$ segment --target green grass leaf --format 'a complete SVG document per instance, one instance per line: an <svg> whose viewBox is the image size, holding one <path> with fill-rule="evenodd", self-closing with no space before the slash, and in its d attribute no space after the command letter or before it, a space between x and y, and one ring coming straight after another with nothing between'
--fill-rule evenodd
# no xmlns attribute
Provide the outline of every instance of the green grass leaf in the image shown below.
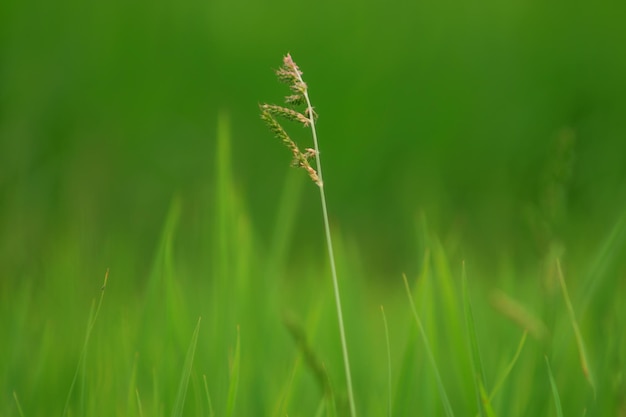
<svg viewBox="0 0 626 417"><path fill-rule="evenodd" d="M230 374L230 381L228 391L227 403L226 416L231 417L233 414L235 406L238 388L240 375L240 330L238 325L237 330L237 336L235 350L232 364Z"/></svg>
<svg viewBox="0 0 626 417"><path fill-rule="evenodd" d="M85 366L87 353L91 335L100 311L102 305L105 289L108 281L109 271L107 268L104 279L98 304L95 307L95 299L93 304L89 316L87 329L83 345L78 364L71 383L67 396L62 416L66 416L69 411L69 405L71 400L75 385L78 379L79 374L82 374L81 386L82 386L80 403L81 405L81 414L85 414L84 411L85 398L84 400L85 390L85 380L86 370Z"/></svg>
<svg viewBox="0 0 626 417"><path fill-rule="evenodd" d="M203 380L206 398L207 398L207 402L209 413L209 417L214 417L214 411L211 398L209 391L206 375L204 373L203 376Z"/></svg>
<svg viewBox="0 0 626 417"><path fill-rule="evenodd" d="M580 364L584 375L592 388L595 399L596 391L593 375L590 368L584 341L578 324L572 303L570 299L561 266L560 261L556 259L557 273L565 302L567 307L569 318L574 332L579 354Z"/></svg>
<svg viewBox="0 0 626 417"><path fill-rule="evenodd" d="M139 417L143 417L143 407L140 395L138 389L135 389L136 400L137 404L138 413Z"/></svg>
<svg viewBox="0 0 626 417"><path fill-rule="evenodd" d="M13 396L19 416L22 417L24 417L24 413L23 411L20 403L16 392L14 390L13 392Z"/></svg>
<svg viewBox="0 0 626 417"><path fill-rule="evenodd" d="M519 343L515 354L503 373L496 383L489 397L489 400L492 401L498 391L499 391L510 374L517 361L519 358L524 346L528 335L528 331L524 331Z"/></svg>
<svg viewBox="0 0 626 417"><path fill-rule="evenodd" d="M611 275L609 272L611 267L615 265L617 261L622 260L626 245L626 212L624 212L612 228L595 255L583 282L583 288L582 292L583 296L580 309L581 313L584 315L593 298L603 295L612 288L608 279Z"/></svg>
<svg viewBox="0 0 626 417"><path fill-rule="evenodd" d="M388 416L391 417L392 413L392 378L391 355L391 350L390 343L388 326L385 312L383 307L381 304L381 311L384 327L385 336L387 351L387 376L388 404Z"/></svg>
<svg viewBox="0 0 626 417"><path fill-rule="evenodd" d="M411 309L424 343L426 354L435 374L436 380L444 410L447 417L453 417L454 413L441 377L438 367L431 349L429 341L414 303L413 297L411 291L406 275L403 274L403 278Z"/></svg>
<svg viewBox="0 0 626 417"><path fill-rule="evenodd" d="M485 388L486 387L484 370L483 366L476 332L475 323L471 302L468 290L466 271L465 267L465 263L463 263L462 275L463 301L467 330L469 341L471 357L471 364L474 384L475 388L477 405L481 416L493 416L493 412L491 404Z"/></svg>
<svg viewBox="0 0 626 417"><path fill-rule="evenodd" d="M183 415L184 405L190 376L195 354L197 343L200 326L201 318L199 318L191 339L183 367L183 372L180 380L172 414L172 417L179 417Z"/></svg>
<svg viewBox="0 0 626 417"><path fill-rule="evenodd" d="M545 359L548 371L551 386L556 410L557 417L563 417L563 412L559 394L556 382L552 373L548 358L546 355Z"/></svg>

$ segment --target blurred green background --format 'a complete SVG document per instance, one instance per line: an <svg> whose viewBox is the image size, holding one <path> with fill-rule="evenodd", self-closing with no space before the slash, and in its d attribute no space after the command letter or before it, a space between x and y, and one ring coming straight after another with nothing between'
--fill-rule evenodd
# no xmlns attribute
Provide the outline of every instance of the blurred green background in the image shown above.
<svg viewBox="0 0 626 417"><path fill-rule="evenodd" d="M201 375L207 373L219 416L224 414L233 376L233 351L241 325L242 381L238 411L249 415L313 415L321 396L300 357L301 351L281 322L285 311L294 313L313 349L321 357L340 396L343 392L342 374L317 189L303 172L289 168L290 153L270 134L259 118L258 103L280 103L287 91L272 74L288 51L304 72L317 113L327 197L337 249L359 409L383 414L386 373L379 304L389 310L397 415L416 409L435 416L439 401L403 296L400 273L407 272L447 381L457 382L452 399L455 406L471 404L471 379L464 362L463 327L453 289L465 258L475 298L477 324L491 382L509 362L522 331L491 309L487 293L498 286L543 320L554 335L548 342L531 342L497 404L501 415L545 415L551 408L544 358L550 357L570 415L593 403L589 416L624 409L624 306L615 295L624 290L626 172L626 2L475 1L305 2L230 0L55 2L4 0L0 3L0 337L0 412L17 416L18 395L29 415L60 415L64 399L77 414L100 415L141 415L140 392L149 415L165 415L175 401L181 366L197 316L204 317L190 391L199 411ZM583 379L573 334L555 276L553 258L561 257L599 388L597 402ZM81 354L90 301L100 290L101 276L110 266L111 284L84 363ZM311 143L306 131L294 125L290 131L302 148ZM68 389L78 362L83 387ZM268 413L286 392L294 403Z"/></svg>
<svg viewBox="0 0 626 417"><path fill-rule="evenodd" d="M621 2L459 1L427 2L261 2L253 0L58 2L4 0L0 10L0 261L5 271L24 271L36 265L43 244L69 232L85 237L81 242L95 252L124 240L132 252L149 259L172 197L179 195L190 213L210 211L215 159L216 122L219 114L227 115L231 125L234 178L261 238L272 231L277 203L289 169L289 153L274 140L258 118L258 102L280 103L285 92L271 73L289 51L305 73L319 117L319 130L332 223L342 234L355 238L374 272L391 276L411 268L420 216L443 238L457 243L463 256L488 265L496 256L510 256L519 261L542 254L548 242L558 239L568 247L591 244L607 233L626 204L626 6ZM304 236L317 235L320 223L317 195L312 186L301 195L300 224ZM323 240L318 238L293 246L296 261L298 250L323 254ZM189 216L184 230L194 231L194 216ZM295 137L306 147L307 136Z"/></svg>

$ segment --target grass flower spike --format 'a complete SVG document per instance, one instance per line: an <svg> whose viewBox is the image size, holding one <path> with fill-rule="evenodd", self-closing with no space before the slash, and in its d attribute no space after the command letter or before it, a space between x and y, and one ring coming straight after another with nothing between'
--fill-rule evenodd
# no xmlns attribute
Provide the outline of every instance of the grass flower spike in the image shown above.
<svg viewBox="0 0 626 417"><path fill-rule="evenodd" d="M269 104L260 104L261 118L273 134L284 143L291 152L293 157L292 165L304 169L314 183L318 185L320 192L325 232L330 262L337 313L346 378L347 390L351 416L356 417L356 410L352 386L349 358L344 327L338 280L337 276L326 202L317 134L315 124L317 117L310 100L307 85L302 78L302 72L288 53L283 60L283 66L275 72L278 79L289 86L291 93L285 97L286 107ZM278 118L298 123L311 130L313 141L313 148L306 148L303 153L295 142L290 138L286 131L279 122ZM315 169L309 162L315 159Z"/></svg>
<svg viewBox="0 0 626 417"><path fill-rule="evenodd" d="M273 134L289 148L293 156L293 165L304 169L318 186L322 186L321 178L317 170L311 167L309 160L316 156L318 152L317 148L301 151L296 144L289 136L277 119L280 118L298 123L315 131L315 120L316 116L308 99L307 86L302 79L302 72L288 54L284 59L282 67L276 71L277 76L280 81L289 85L292 93L284 98L288 107L269 104L261 104L261 117ZM295 108L305 106L304 110L300 111ZM319 161L317 161L318 168L319 170Z"/></svg>

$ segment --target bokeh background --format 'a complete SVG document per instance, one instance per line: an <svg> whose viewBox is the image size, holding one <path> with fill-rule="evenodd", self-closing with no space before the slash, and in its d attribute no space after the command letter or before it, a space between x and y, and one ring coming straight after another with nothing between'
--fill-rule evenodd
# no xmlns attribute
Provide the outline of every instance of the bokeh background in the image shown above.
<svg viewBox="0 0 626 417"><path fill-rule="evenodd" d="M375 416L385 413L387 368L380 304L388 313L396 414L441 415L440 400L402 289L401 273L407 274L455 408L474 415L473 389L460 296L461 261L465 259L488 381L492 384L512 358L523 331L504 317L507 308L491 309L491 290L498 288L526 309L552 332L549 340L530 340L501 395L494 402L499 415L550 415L553 405L544 361L553 365L567 415L622 415L626 406L623 293L626 287L626 2L510 0L373 1L143 0L77 1L1 0L0 5L0 415L144 415L164 416L185 392L181 370L192 372L186 411L206 416L201 377L206 374L217 415L229 415L232 382L242 374L235 415L311 415L333 397L318 388L331 381L341 402L345 384L317 190L304 173L289 167L290 155L259 120L259 103L281 103L287 90L272 74L289 51L303 70L317 114L327 196L334 235L358 408ZM598 389L585 382L574 335L557 279L555 258L560 257ZM304 337L329 373L316 381L300 358L308 353ZM96 303L107 267L112 272L101 314L88 344ZM202 319L195 362L184 360L199 315ZM297 125L288 128L301 147L311 146L307 132ZM235 363L241 334L241 373Z"/></svg>
<svg viewBox="0 0 626 417"><path fill-rule="evenodd" d="M275 229L276 205L290 171L288 152L274 140L258 118L258 103L281 101L285 91L272 75L284 54L290 51L305 73L319 117L319 129L332 222L337 232L355 241L373 275L385 278L415 268L418 229L426 224L465 257L489 267L501 255L520 263L539 257L555 239L574 253L594 246L609 231L626 204L626 6L619 2L474 1L412 2L260 2L255 0L58 2L4 0L0 8L0 263L10 279L37 273L43 250L61 239L74 239L92 258L106 258L107 247L123 245L148 266L173 196L182 199L185 214L181 236L193 245L194 223L215 205L213 188L218 117L229 119L234 181L261 239ZM294 263L304 253L324 253L317 193L312 185L300 194L298 244L292 245ZM305 147L309 138L295 130L294 135Z"/></svg>

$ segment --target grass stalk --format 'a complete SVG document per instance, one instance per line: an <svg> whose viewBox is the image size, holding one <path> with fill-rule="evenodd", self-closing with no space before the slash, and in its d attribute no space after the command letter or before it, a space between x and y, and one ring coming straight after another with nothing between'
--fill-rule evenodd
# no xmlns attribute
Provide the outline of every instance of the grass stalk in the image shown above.
<svg viewBox="0 0 626 417"><path fill-rule="evenodd" d="M105 275L103 284L101 288L101 295L97 306L94 311L92 303L92 312L89 317L88 324L82 351L80 356L79 361L70 386L62 415L63 417L67 415L69 411L69 405L80 371L83 370L83 377L85 372L84 367L89 343L92 331L94 327L103 302L104 294L108 279L109 271L107 268ZM84 406L84 397L81 397L81 406ZM84 381L83 382L83 391L82 395L84 396ZM84 409L80 411L84 413Z"/></svg>
<svg viewBox="0 0 626 417"><path fill-rule="evenodd" d="M591 387L595 398L596 392L594 380L589 365L589 361L587 357L585 345L576 317L563 274L560 262L557 258L556 263L557 273L570 320L574 332L579 354L580 365L584 375Z"/></svg>
<svg viewBox="0 0 626 417"><path fill-rule="evenodd" d="M349 357L345 332L340 293L331 234L323 179L322 168L317 135L316 130L314 113L307 90L304 90L304 96L306 100L310 123L314 144L317 172L319 179L319 185L320 197L323 215L324 226L329 257L333 283L334 294L337 312L342 349L343 359L345 368L348 397L350 405L351 416L356 417L356 410L353 391L349 361ZM299 80L302 82L301 74L298 73Z"/></svg>
<svg viewBox="0 0 626 417"><path fill-rule="evenodd" d="M200 326L201 318L199 318L191 339L183 367L182 373L178 388L177 394L172 413L172 417L179 417L183 415L183 413L186 395L194 359L197 343Z"/></svg>
<svg viewBox="0 0 626 417"><path fill-rule="evenodd" d="M207 399L209 415L209 417L214 417L214 411L210 394L208 386L206 374L203 374L203 380L205 392Z"/></svg>
<svg viewBox="0 0 626 417"><path fill-rule="evenodd" d="M557 417L563 417L563 412L559 394L557 385L552 372L548 358L546 355L545 359L548 371L550 383L555 404L556 412Z"/></svg>
<svg viewBox="0 0 626 417"><path fill-rule="evenodd" d="M226 417L232 417L235 407L239 383L240 373L240 330L238 325L237 328L237 336L235 350L230 372L230 378L227 398Z"/></svg>
<svg viewBox="0 0 626 417"><path fill-rule="evenodd" d="M388 326L386 315L383 307L381 304L381 311L384 327L386 343L387 353L387 366L388 372L387 376L388 382L387 386L388 392L388 416L391 417L392 413L392 378L391 355L391 351Z"/></svg>
<svg viewBox="0 0 626 417"><path fill-rule="evenodd" d="M17 395L16 391L13 391L13 397L20 417L24 417L24 413L23 411Z"/></svg>
<svg viewBox="0 0 626 417"><path fill-rule="evenodd" d="M473 310L468 288L466 271L464 261L463 263L462 276L463 302L465 313L466 325L469 343L469 349L471 356L471 363L477 403L480 416L485 417L492 417L494 414L490 400L486 392L486 387L485 374L481 356Z"/></svg>
<svg viewBox="0 0 626 417"><path fill-rule="evenodd" d="M135 389L136 400L137 404L137 408L139 417L143 417L144 416L143 412L143 408L141 398L138 389Z"/></svg>
<svg viewBox="0 0 626 417"><path fill-rule="evenodd" d="M315 122L317 116L311 103L307 85L302 78L302 72L289 54L283 59L283 67L276 72L279 79L288 84L293 94L285 98L286 103L293 106L304 105L305 109L302 113L291 108L267 104L261 105L261 117L266 123L270 129L291 151L293 155L293 165L303 168L319 188L325 235L329 258L333 284L333 288L345 370L347 390L351 416L356 417L356 408L354 398L346 337L343 316L339 285L337 274L324 185L318 139ZM302 152L276 119L277 116L303 125L311 129L314 149L306 149ZM309 161L313 156L315 160L316 170L310 166Z"/></svg>
<svg viewBox="0 0 626 417"><path fill-rule="evenodd" d="M518 359L519 358L525 344L526 339L528 335L527 329L523 334L521 338L516 351L512 359L507 366L499 379L494 386L489 397L489 401L491 402L499 391L510 374Z"/></svg>
<svg viewBox="0 0 626 417"><path fill-rule="evenodd" d="M446 417L453 417L454 413L441 377L434 355L430 346L429 340L414 302L410 287L406 275L403 274L403 278L411 309L415 320L418 326L418 329L424 343L426 354L435 374L437 384L440 394L442 403Z"/></svg>

